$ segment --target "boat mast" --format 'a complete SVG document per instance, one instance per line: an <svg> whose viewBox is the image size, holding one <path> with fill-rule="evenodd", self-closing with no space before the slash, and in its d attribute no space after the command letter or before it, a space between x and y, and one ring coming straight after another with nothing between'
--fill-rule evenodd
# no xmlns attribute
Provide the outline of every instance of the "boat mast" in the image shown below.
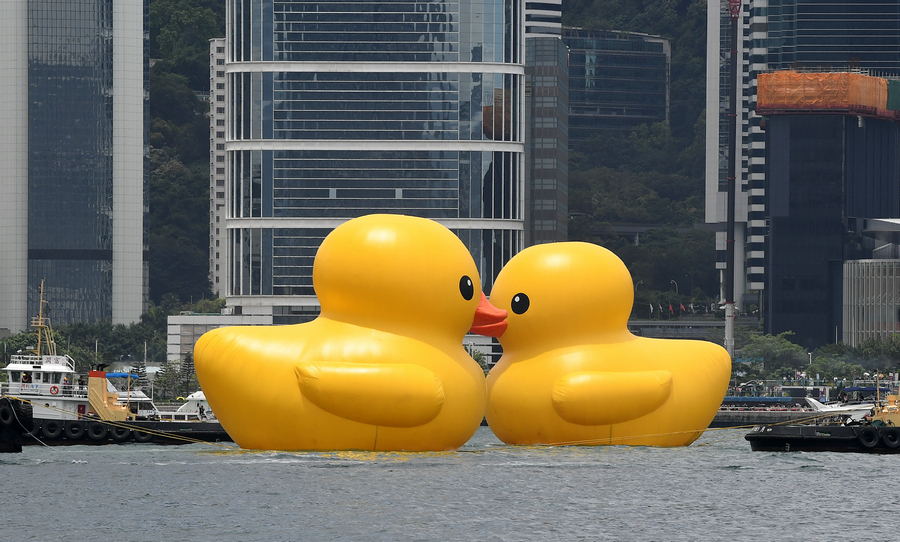
<svg viewBox="0 0 900 542"><path fill-rule="evenodd" d="M31 323L32 327L36 328L38 337L36 349L33 351L37 356L41 356L43 350L42 343L46 344L47 354L55 356L57 353L55 343L52 337L52 332L49 318L44 319L43 314L44 298L43 300L44 282L42 278L40 290L39 307L38 316L33 318Z"/></svg>

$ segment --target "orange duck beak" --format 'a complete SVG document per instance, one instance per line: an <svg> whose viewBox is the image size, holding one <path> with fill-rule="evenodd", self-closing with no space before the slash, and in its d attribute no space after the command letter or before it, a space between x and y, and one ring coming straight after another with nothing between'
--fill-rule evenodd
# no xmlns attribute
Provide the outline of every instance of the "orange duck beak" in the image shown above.
<svg viewBox="0 0 900 542"><path fill-rule="evenodd" d="M508 314L506 310L498 309L491 304L483 292L481 292L481 300L479 305L476 310L473 323L469 332L485 336L499 338L504 332L508 325L506 319Z"/></svg>

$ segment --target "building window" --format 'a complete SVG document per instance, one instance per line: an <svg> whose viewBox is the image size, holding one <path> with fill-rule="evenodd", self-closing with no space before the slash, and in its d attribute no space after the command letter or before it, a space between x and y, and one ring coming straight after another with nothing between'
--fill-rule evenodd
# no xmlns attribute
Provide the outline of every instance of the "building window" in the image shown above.
<svg viewBox="0 0 900 542"><path fill-rule="evenodd" d="M224 89L225 87L224 83L217 83L216 85L216 89Z"/></svg>
<svg viewBox="0 0 900 542"><path fill-rule="evenodd" d="M219 138L224 138L225 136L224 132L223 131L221 132L216 132L216 137Z"/></svg>
<svg viewBox="0 0 900 542"><path fill-rule="evenodd" d="M224 65L225 62L224 59L217 59L216 64L219 65Z"/></svg>
<svg viewBox="0 0 900 542"><path fill-rule="evenodd" d="M225 123L224 119L217 119L216 121L216 125L219 126L224 126L225 124Z"/></svg>
<svg viewBox="0 0 900 542"><path fill-rule="evenodd" d="M216 174L223 174L225 173L224 168L216 168Z"/></svg>
<svg viewBox="0 0 900 542"><path fill-rule="evenodd" d="M225 76L225 72L223 71L217 71L216 74L217 77L223 77Z"/></svg>
<svg viewBox="0 0 900 542"><path fill-rule="evenodd" d="M217 53L224 53L224 47L217 47L216 50Z"/></svg>
<svg viewBox="0 0 900 542"><path fill-rule="evenodd" d="M219 114L224 114L225 112L225 108L223 107L217 107L216 109L216 113Z"/></svg>
<svg viewBox="0 0 900 542"><path fill-rule="evenodd" d="M225 161L224 158L224 156L216 156L216 162L221 163Z"/></svg>
<svg viewBox="0 0 900 542"><path fill-rule="evenodd" d="M220 192L216 192L216 197L221 199L225 197L225 195L224 191ZM218 243L217 241L217 245L218 247Z"/></svg>
<svg viewBox="0 0 900 542"><path fill-rule="evenodd" d="M220 143L216 144L216 150L224 150L224 144Z"/></svg>

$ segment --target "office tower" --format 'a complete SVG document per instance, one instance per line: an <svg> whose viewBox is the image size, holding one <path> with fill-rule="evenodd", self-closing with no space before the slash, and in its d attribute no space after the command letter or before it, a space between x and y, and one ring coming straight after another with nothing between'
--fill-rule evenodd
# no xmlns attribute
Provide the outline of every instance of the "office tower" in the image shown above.
<svg viewBox="0 0 900 542"><path fill-rule="evenodd" d="M574 148L580 143L602 133L629 132L638 125L669 121L669 88L671 57L670 43L667 39L644 34L614 31L593 31L568 27L563 29L563 41L569 49L569 147Z"/></svg>
<svg viewBox="0 0 900 542"><path fill-rule="evenodd" d="M226 264L225 224L227 216L226 209L226 93L225 56L226 41L223 37L210 40L210 93L209 97L210 139L210 204L209 217L210 235L209 258L211 291L219 297L225 297L224 279Z"/></svg>
<svg viewBox="0 0 900 542"><path fill-rule="evenodd" d="M243 314L272 314L274 324L306 321L315 317L318 308L312 283L312 266L318 245L333 228L350 218L373 213L401 213L433 219L453 230L468 247L478 267L486 293L503 264L523 246L524 214L524 4L516 0L401 2L340 2L232 0L227 3L225 149L227 216L219 251L228 261L224 294L230 308Z"/></svg>
<svg viewBox="0 0 900 542"><path fill-rule="evenodd" d="M526 175L525 246L550 242L567 241L568 229L568 50L559 37L526 34L526 103L525 107L527 136Z"/></svg>
<svg viewBox="0 0 900 542"><path fill-rule="evenodd" d="M877 76L900 76L900 3L895 0L876 0L868 2L845 2L833 0L750 0L743 3L739 19L738 53L741 87L738 91L736 173L726 171L729 157L728 110L731 81L729 77L731 50L730 30L731 20L727 1L709 3L707 26L707 77L706 222L717 226L717 266L724 274L726 241L725 237L727 180L730 174L735 177L737 199L735 213L735 306L744 311L751 304L764 305L766 285L777 278L768 274L767 236L771 235L767 205L765 121L755 111L757 74L779 70L822 71L852 71Z"/></svg>
<svg viewBox="0 0 900 542"><path fill-rule="evenodd" d="M562 28L562 0L553 0L531 1L525 1L525 39L533 37L560 37ZM526 50L529 48L526 43Z"/></svg>
<svg viewBox="0 0 900 542"><path fill-rule="evenodd" d="M116 324L136 322L144 311L147 289L145 256L144 199L144 114L147 36L144 30L145 4L134 0L3 0L0 4L0 122L0 167L5 172L0 188L0 327L22 332L38 309L38 297L42 279L53 324L109 320Z"/></svg>

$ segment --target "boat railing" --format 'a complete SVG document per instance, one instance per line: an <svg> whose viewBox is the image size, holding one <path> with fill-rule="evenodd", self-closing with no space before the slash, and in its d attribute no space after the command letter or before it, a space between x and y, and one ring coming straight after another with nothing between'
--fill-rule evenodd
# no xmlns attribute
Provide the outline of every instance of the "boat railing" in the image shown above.
<svg viewBox="0 0 900 542"><path fill-rule="evenodd" d="M86 385L70 384L34 383L12 382L0 383L0 395L35 395L45 397L49 399L61 397L72 398L81 398L83 399L88 397L88 389Z"/></svg>
<svg viewBox="0 0 900 542"><path fill-rule="evenodd" d="M57 365L65 367L74 372L75 370L75 362L69 355L42 355L42 356L26 354L15 354L10 357L10 364L43 365Z"/></svg>

